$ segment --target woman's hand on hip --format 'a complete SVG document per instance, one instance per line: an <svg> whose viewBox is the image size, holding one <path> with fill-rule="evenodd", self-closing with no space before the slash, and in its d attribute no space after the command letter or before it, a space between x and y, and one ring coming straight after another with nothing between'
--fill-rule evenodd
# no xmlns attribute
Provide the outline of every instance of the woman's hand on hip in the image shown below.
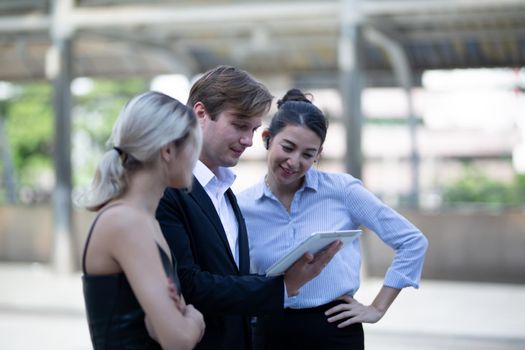
<svg viewBox="0 0 525 350"><path fill-rule="evenodd" d="M325 312L325 316L329 316L327 320L329 323L340 322L337 326L339 329L356 323L375 323L383 317L384 313L381 312L372 305L364 305L353 298L349 296L343 296L337 299L342 301L342 303L331 308Z"/></svg>

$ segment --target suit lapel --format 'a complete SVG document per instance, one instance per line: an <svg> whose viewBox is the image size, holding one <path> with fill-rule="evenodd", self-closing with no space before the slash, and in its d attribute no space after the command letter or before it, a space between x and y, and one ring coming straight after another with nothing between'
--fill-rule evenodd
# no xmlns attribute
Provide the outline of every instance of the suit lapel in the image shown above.
<svg viewBox="0 0 525 350"><path fill-rule="evenodd" d="M215 231L219 237L228 253L228 255L232 264L238 272L237 264L236 264L228 242L224 228L216 210L213 203L204 189L197 179L194 177L193 182L192 189L189 194L200 208L204 214L209 220L215 228Z"/></svg>
<svg viewBox="0 0 525 350"><path fill-rule="evenodd" d="M250 266L249 251L249 247L246 227L245 222L237 202L236 198L231 189L228 189L226 193L229 199L236 217L238 224L239 229L238 232L239 256L239 267L241 274L245 275L249 273Z"/></svg>

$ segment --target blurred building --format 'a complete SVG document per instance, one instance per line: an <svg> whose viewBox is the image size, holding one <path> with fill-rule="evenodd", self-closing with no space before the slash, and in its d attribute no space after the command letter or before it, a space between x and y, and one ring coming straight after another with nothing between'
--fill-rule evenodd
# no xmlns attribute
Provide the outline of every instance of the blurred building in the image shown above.
<svg viewBox="0 0 525 350"><path fill-rule="evenodd" d="M1 0L0 8L0 81L46 80L53 84L55 91L55 188L53 198L52 239L39 235L38 240L54 242L53 259L59 267L70 264L69 250L74 230L71 196L71 82L78 77L99 78L141 77L151 79L163 74L182 74L189 80L201 72L220 64L235 65L247 70L266 83L276 97L292 86L313 92L317 103L332 119L321 167L328 170L347 171L363 179L366 185L391 204L409 204L413 208L434 208L439 205L440 185L460 175L464 161L476 163L490 175L504 180L525 169L523 78L525 62L525 0L360 0L299 1L79 0ZM462 213L432 213L417 210L406 213L431 239L427 268L428 277L523 282L523 214L477 213L471 217ZM257 140L238 168L240 189L264 171L264 151ZM450 79L434 70L500 68L497 88L484 86L489 74ZM17 232L20 212L12 213L8 207L1 232ZM10 235L1 237L0 254L13 254L19 241ZM373 257L384 257L372 242L365 241ZM462 81L475 82L459 92L457 85ZM25 245L29 256L35 256L35 250Z"/></svg>
<svg viewBox="0 0 525 350"><path fill-rule="evenodd" d="M246 69L268 84L275 94L293 86L316 92L317 99L334 120L329 141L335 145L332 152L328 146L324 166L336 170L346 170L365 180L377 192L393 199L400 196L424 199L426 190L438 179L447 179L456 166L448 160L483 158L485 168L505 168L489 160L511 158L513 145L519 144L520 130L507 130L506 138L494 134L499 127L487 127L486 119L496 121L499 126L509 122L508 107L518 103L500 91L488 98L475 87L468 93L450 95L448 87L432 94L421 88L425 71L465 68L520 68L525 63L525 3L520 0L397 0L277 1L69 0L3 0L0 4L0 80L12 81L46 79L55 82L57 119L57 141L64 144L56 149L69 149L69 128L67 123L71 106L68 84L76 77L111 78L138 76L151 79L162 74L182 74L191 80L195 75L219 64L232 64ZM56 153L57 181L69 187L68 172L70 153ZM507 83L510 90L523 89L523 81ZM479 143L479 130L484 128L484 142ZM470 99L474 101L469 108L460 103ZM521 147L515 147L515 159L519 158ZM508 178L510 169L496 175ZM395 181L389 174L397 174Z"/></svg>

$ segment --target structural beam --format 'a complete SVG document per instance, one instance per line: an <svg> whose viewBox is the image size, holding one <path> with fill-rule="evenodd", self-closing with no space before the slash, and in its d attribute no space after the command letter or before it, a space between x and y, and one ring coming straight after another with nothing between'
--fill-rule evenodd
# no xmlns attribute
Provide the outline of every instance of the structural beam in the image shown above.
<svg viewBox="0 0 525 350"><path fill-rule="evenodd" d="M54 125L54 147L53 151L55 174L55 185L53 195L53 209L54 241L52 263L55 270L60 273L69 273L75 271L77 262L74 246L72 202L71 198L72 188L71 163L71 82L73 74L72 43L72 32L69 27L62 26L62 19L67 13L72 4L70 0L56 0L54 6L54 19L51 34L53 44L47 57L48 77L53 83L54 93L53 103L55 112Z"/></svg>
<svg viewBox="0 0 525 350"><path fill-rule="evenodd" d="M49 31L51 26L51 17L48 15L25 15L21 16L0 16L0 33L40 32Z"/></svg>
<svg viewBox="0 0 525 350"><path fill-rule="evenodd" d="M5 120L7 115L6 111L8 103L8 99L4 100L0 99L0 146L1 158L3 162L3 174L4 184L6 196L6 202L11 204L15 204L17 200L15 178L14 173L14 169L10 150L10 146L7 137L7 133L5 129Z"/></svg>
<svg viewBox="0 0 525 350"><path fill-rule="evenodd" d="M346 128L346 146L345 163L347 172L358 178L362 179L362 150L361 141L362 125L361 94L363 83L363 66L362 53L363 49L362 20L361 14L359 10L359 0L344 0L341 4L342 7L340 13L341 32L338 50L338 62L340 74L340 87L343 109L343 118Z"/></svg>
<svg viewBox="0 0 525 350"><path fill-rule="evenodd" d="M367 41L381 47L386 51L399 84L405 93L408 113L408 125L410 145L411 175L411 187L409 199L409 206L415 209L419 207L419 180L420 176L419 171L419 154L417 142L417 120L415 115L412 92L413 84L413 79L410 64L407 56L401 44L393 40L384 34L372 28L368 28L364 31L364 35Z"/></svg>
<svg viewBox="0 0 525 350"><path fill-rule="evenodd" d="M328 19L332 20L339 17L341 0L330 0L329 1L301 2L275 2L271 3L257 2L207 6L197 5L190 6L178 4L174 5L152 5L80 7L72 7L68 17L63 19L64 23L76 29L126 27L150 25L166 25L183 27L193 25L206 29L236 25L241 22L252 24L256 22L271 22L283 20L290 21L298 21ZM438 0L391 0L387 1L375 0L369 0L360 2L360 12L363 18L386 15L390 16L436 12L442 14L451 11L455 16L458 12L471 13L477 10L515 8L525 9L525 2L521 0ZM32 14L15 16L0 17L0 32L39 31L49 29L51 25L51 17L46 15Z"/></svg>

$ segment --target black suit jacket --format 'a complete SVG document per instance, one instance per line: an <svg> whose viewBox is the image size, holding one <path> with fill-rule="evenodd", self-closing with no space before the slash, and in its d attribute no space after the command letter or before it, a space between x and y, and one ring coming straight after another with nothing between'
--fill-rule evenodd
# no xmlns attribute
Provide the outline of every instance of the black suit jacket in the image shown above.
<svg viewBox="0 0 525 350"><path fill-rule="evenodd" d="M249 321L249 316L283 312L284 285L282 277L272 278L249 274L249 249L245 223L233 193L230 188L227 193L239 225L239 269L234 260L223 226L210 198L198 181L194 178L191 192L168 188L160 202L156 215L164 235L177 260L179 277L186 302L195 306L205 316L206 328L204 336L196 349L211 349L238 350L251 349L251 331Z"/></svg>

